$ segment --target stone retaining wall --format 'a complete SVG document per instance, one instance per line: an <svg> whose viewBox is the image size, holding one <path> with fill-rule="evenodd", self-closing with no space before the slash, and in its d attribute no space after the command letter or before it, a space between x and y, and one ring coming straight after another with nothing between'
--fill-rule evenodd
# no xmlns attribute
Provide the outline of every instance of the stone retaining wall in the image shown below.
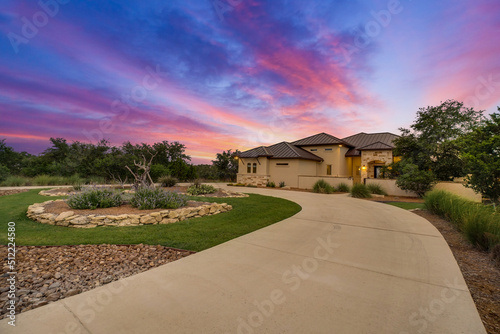
<svg viewBox="0 0 500 334"><path fill-rule="evenodd" d="M45 212L45 205L55 201L48 201L41 203L36 203L28 207L27 216L33 220L45 224L78 228L93 228L99 226L136 226L152 224L167 224L174 223L191 218L201 217L220 213L232 210L232 206L225 203L214 203L203 205L196 207L187 207L142 214L103 215L79 215L74 213L74 211L66 211L59 214L49 213Z"/></svg>

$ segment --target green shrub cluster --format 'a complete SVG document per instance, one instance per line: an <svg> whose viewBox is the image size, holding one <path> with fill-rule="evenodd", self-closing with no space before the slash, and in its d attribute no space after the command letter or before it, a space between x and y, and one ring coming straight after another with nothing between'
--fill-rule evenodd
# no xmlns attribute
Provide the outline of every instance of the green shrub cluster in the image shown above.
<svg viewBox="0 0 500 334"><path fill-rule="evenodd" d="M285 187L285 183L286 182L282 181L279 183L279 187L281 188Z"/></svg>
<svg viewBox="0 0 500 334"><path fill-rule="evenodd" d="M370 191L366 185L362 184L354 184L351 190L351 196L357 198L368 198L372 197Z"/></svg>
<svg viewBox="0 0 500 334"><path fill-rule="evenodd" d="M102 188L97 188L93 187L91 188L87 188L80 192L69 196L66 202L71 208L76 209L92 209L114 207L120 206L122 202L122 199L119 193L117 193L110 189Z"/></svg>
<svg viewBox="0 0 500 334"><path fill-rule="evenodd" d="M334 192L335 192L335 188L322 179L319 179L313 186L313 192L318 193L330 194Z"/></svg>
<svg viewBox="0 0 500 334"><path fill-rule="evenodd" d="M368 190L371 194L386 195L387 195L387 192L378 184L371 184L367 185Z"/></svg>
<svg viewBox="0 0 500 334"><path fill-rule="evenodd" d="M201 184L197 185L198 184L193 184L187 189L187 193L192 196L208 194L214 193L216 192L216 188L210 185L205 184Z"/></svg>
<svg viewBox="0 0 500 334"><path fill-rule="evenodd" d="M169 175L167 175L159 178L158 181L163 187L173 187L178 183L178 179Z"/></svg>
<svg viewBox="0 0 500 334"><path fill-rule="evenodd" d="M475 203L445 191L439 190L435 190L426 194L425 199L425 205L428 210L448 220L460 230L472 244L482 250L490 250L500 243L500 214L492 207L484 205L480 203Z"/></svg>
<svg viewBox="0 0 500 334"><path fill-rule="evenodd" d="M130 205L139 209L143 210L147 210L160 208L167 209L174 209L178 208L187 204L187 196L174 192L165 191L164 189L160 188L154 188L142 187L137 190L130 201Z"/></svg>
<svg viewBox="0 0 500 334"><path fill-rule="evenodd" d="M266 183L266 187L268 187L275 188L276 186L277 185L273 182L271 181Z"/></svg>
<svg viewBox="0 0 500 334"><path fill-rule="evenodd" d="M348 193L350 192L350 188L347 184L343 183L340 183L337 187L337 191L340 192L344 192Z"/></svg>

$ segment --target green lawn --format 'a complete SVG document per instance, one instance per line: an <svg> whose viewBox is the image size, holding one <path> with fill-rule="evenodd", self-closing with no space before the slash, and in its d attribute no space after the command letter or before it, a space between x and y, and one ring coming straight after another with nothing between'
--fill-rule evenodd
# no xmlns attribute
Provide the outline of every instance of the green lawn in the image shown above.
<svg viewBox="0 0 500 334"><path fill-rule="evenodd" d="M415 209L424 209L425 207L424 203L420 203L404 202L387 202L386 204L392 205L400 208L408 210Z"/></svg>
<svg viewBox="0 0 500 334"><path fill-rule="evenodd" d="M278 198L252 194L247 198L199 198L197 200L223 203L227 203L233 206L233 210L229 212L207 217L191 219L181 222L165 225L154 225L130 227L100 227L89 229L80 229L47 225L34 222L25 216L28 205L58 198L37 195L40 189L36 189L28 192L0 197L0 244L7 244L7 224L10 220L16 223L16 245L62 245L85 244L136 244L140 243L166 246L195 251L200 251L272 224L292 216L301 210L300 206L293 202Z"/></svg>

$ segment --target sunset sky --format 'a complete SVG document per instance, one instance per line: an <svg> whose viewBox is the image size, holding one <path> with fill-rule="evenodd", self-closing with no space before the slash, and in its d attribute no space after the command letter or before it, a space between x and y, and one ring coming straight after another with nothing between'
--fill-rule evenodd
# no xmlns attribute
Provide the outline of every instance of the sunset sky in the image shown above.
<svg viewBox="0 0 500 334"><path fill-rule="evenodd" d="M230 149L245 150L256 146L294 140L321 132L343 137L360 132L391 132L399 134L398 128L410 126L418 109L449 99L464 101L466 105L492 114L500 104L500 0L393 1L317 0L215 0L121 1L45 0L2 0L0 6L0 137L17 150L37 154L50 146L49 137L92 142L105 138L116 146L125 141L152 143L165 140L178 141L186 145L194 163L207 163L220 151Z"/></svg>

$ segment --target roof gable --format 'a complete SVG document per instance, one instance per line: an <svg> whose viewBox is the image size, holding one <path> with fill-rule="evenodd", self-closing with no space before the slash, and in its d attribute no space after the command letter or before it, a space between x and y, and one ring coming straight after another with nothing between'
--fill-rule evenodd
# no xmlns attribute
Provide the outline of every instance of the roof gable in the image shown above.
<svg viewBox="0 0 500 334"><path fill-rule="evenodd" d="M345 155L346 157L361 156L361 150L388 150L394 148L393 141L400 136L388 132L367 134L367 133L362 132L348 137L343 138L343 140L351 144L354 148L349 150Z"/></svg>
<svg viewBox="0 0 500 334"><path fill-rule="evenodd" d="M348 146L352 146L350 145L344 141L338 138L323 132L318 134L301 139L298 140L291 143L292 145L299 146L310 146L323 145L340 144L344 144Z"/></svg>
<svg viewBox="0 0 500 334"><path fill-rule="evenodd" d="M323 159L299 147L293 145L287 142L282 142L266 147L262 146L240 153L239 156L241 158L251 158L266 157L274 159L302 159L318 161L322 161Z"/></svg>

